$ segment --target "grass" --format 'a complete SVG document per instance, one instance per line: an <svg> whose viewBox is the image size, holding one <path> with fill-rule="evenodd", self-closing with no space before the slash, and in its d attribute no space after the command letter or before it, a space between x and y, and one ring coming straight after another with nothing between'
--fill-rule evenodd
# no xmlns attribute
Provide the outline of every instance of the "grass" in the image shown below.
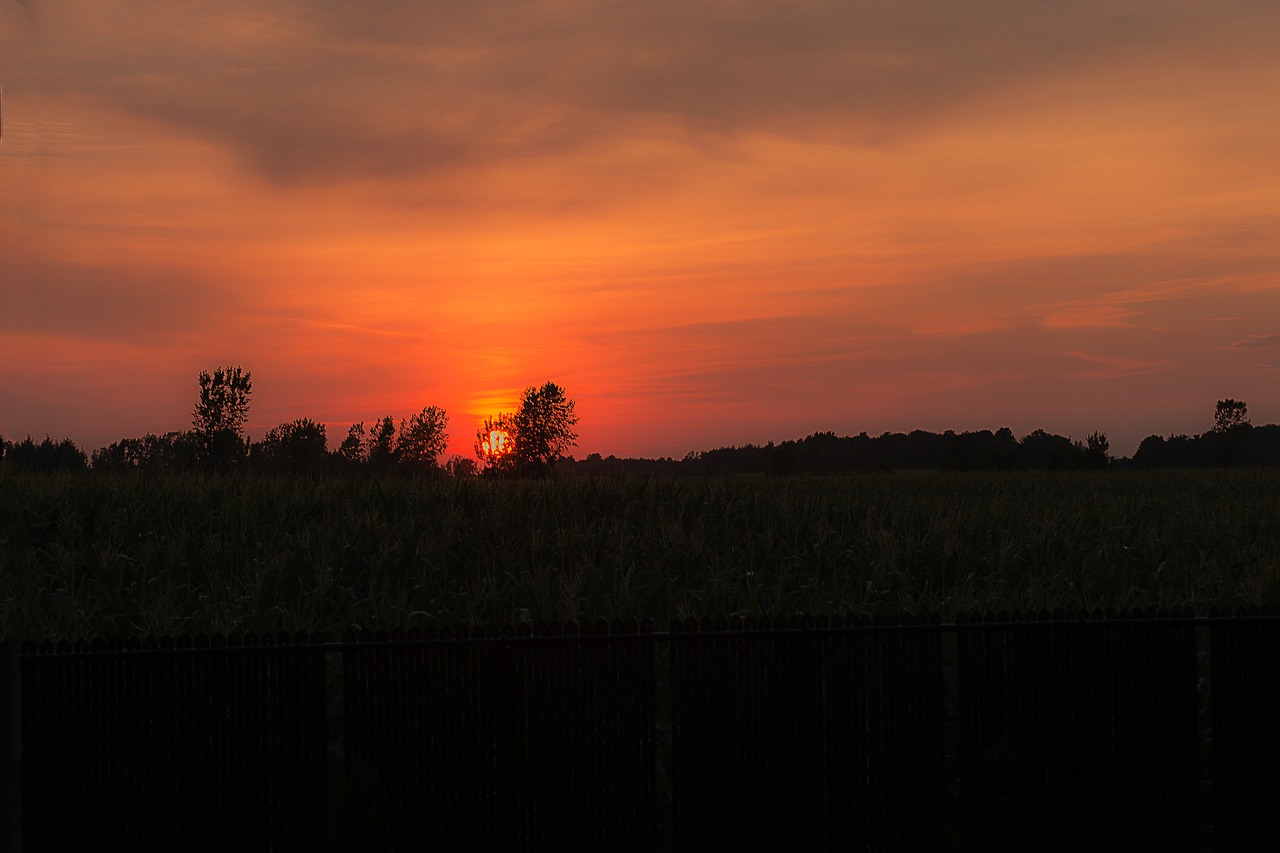
<svg viewBox="0 0 1280 853"><path fill-rule="evenodd" d="M1280 604L1280 472L1261 470L1062 473L914 473L840 477L498 481L68 474L23 475L0 468L0 625L6 638L45 640L235 632L306 632L335 638L348 631L541 621L650 617L660 627L672 620L708 615L936 612L946 621L960 611L1233 606Z"/></svg>

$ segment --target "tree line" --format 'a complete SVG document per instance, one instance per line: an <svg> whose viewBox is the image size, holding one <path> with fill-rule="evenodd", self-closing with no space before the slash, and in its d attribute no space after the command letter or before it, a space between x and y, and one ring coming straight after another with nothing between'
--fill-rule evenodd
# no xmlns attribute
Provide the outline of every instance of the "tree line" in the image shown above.
<svg viewBox="0 0 1280 853"><path fill-rule="evenodd" d="M448 442L448 416L443 409L432 405L398 422L390 414L372 423L353 423L335 449L329 450L325 424L305 418L279 424L255 442L244 436L252 390L251 374L236 366L199 374L199 395L190 430L126 438L87 454L69 439L9 442L0 437L0 461L12 468L31 470L222 470L239 468L267 472L395 471L456 476L542 476L553 472L567 476L789 474L927 469L946 470L1092 470L1108 468L1182 468L1280 465L1280 425L1252 426L1245 402L1231 399L1217 401L1212 428L1199 435L1148 436L1132 457L1113 458L1106 433L1096 431L1080 441L1038 429L1018 439L1010 429L934 433L925 431L841 436L829 431L775 444L734 446L689 453L683 458L621 458L593 453L580 460L568 454L577 440L575 404L555 382L523 390L516 412L489 416L475 433L475 459L456 455L440 463Z"/></svg>
<svg viewBox="0 0 1280 853"><path fill-rule="evenodd" d="M245 436L252 394L252 374L237 365L198 374L199 393L190 429L123 439L87 454L69 439L9 442L0 435L0 461L13 468L47 471L93 468L97 470L221 470L244 469L266 472L328 472L359 469L462 476L486 474L531 476L548 472L577 441L575 403L553 382L524 390L515 414L502 414L485 422L503 433L503 451L494 455L479 445L483 428L477 435L477 460L457 455L440 464L448 443L448 415L443 408L429 405L398 422L390 414L366 426L364 421L352 424L335 450L329 451L326 425L305 417L270 428L259 442Z"/></svg>
<svg viewBox="0 0 1280 853"><path fill-rule="evenodd" d="M880 435L839 436L832 432L817 432L803 439L726 447L688 454L683 458L638 459L592 454L581 460L568 460L557 467L562 473L588 476L694 474L780 475L905 470L1094 470L1110 468L1172 468L1280 465L1280 425L1252 426L1243 401L1224 400L1217 402L1212 429L1200 435L1149 436L1132 457L1113 457L1106 432L1094 432L1081 441L1037 429L1019 439L1010 429L936 433L920 430L904 433L886 432Z"/></svg>

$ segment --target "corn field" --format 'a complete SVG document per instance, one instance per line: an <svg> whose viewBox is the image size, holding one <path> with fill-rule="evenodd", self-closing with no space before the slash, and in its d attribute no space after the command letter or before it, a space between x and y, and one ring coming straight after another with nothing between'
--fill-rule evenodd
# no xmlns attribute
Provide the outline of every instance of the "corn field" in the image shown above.
<svg viewBox="0 0 1280 853"><path fill-rule="evenodd" d="M243 632L304 632L337 638L350 631L647 617L659 627L690 616L938 613L945 622L961 611L1095 610L1109 608L1255 606L1280 603L1280 471L1258 470L1061 473L923 473L791 478L698 478L517 481L478 479L275 478L227 475L22 474L0 470L0 625L6 638L44 641Z"/></svg>

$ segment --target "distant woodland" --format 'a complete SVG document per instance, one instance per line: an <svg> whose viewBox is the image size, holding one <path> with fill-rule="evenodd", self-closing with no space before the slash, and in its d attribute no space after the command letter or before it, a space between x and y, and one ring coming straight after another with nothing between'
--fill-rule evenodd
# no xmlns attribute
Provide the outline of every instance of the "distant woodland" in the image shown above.
<svg viewBox="0 0 1280 853"><path fill-rule="evenodd" d="M578 460L571 455L554 462L553 473L563 476L685 475L780 475L907 470L1046 470L1149 469L1280 466L1280 425L1241 425L1197 435L1148 436L1132 457L1111 457L1105 435L1096 434L1084 442L1038 430L1018 439L1010 429L936 433L924 431L847 436L822 431L802 439L757 445L731 446L687 454L684 458L625 458L594 453ZM11 470L52 470L141 468L148 470L187 470L199 467L194 452L184 450L180 434L137 440L137 452L128 457L101 449L90 456L69 439L10 442L0 439L0 465ZM244 466L250 471L336 473L370 467L369 461L350 460L337 451L321 451L282 463L280 458L253 452L252 444ZM410 466L405 471L475 477L485 472L454 458L442 466Z"/></svg>
<svg viewBox="0 0 1280 853"><path fill-rule="evenodd" d="M770 475L907 470L1079 470L1109 468L1150 468L1247 467L1280 465L1280 425L1254 426L1244 424L1223 432L1211 431L1201 435L1149 436L1132 457L1111 457L1105 435L1096 434L1084 443L1038 429L1018 440L1009 429L936 433L921 431L843 437L828 431L776 444L736 446L689 454L681 460L604 457L594 453L582 460L564 460L556 470L580 475L663 474L766 474Z"/></svg>
<svg viewBox="0 0 1280 853"><path fill-rule="evenodd" d="M124 439L88 454L70 439L9 441L0 435L0 469L35 471L91 470L108 471L137 470L149 471L240 470L258 473L335 473L363 471L431 476L520 478L553 476L710 475L781 475L922 470L962 471L1148 469L1280 466L1280 425L1252 426L1245 402L1230 399L1217 401L1212 429L1200 435L1148 436L1132 457L1113 457L1106 433L1094 432L1081 441L1037 429L1019 439L1009 428L957 433L952 431L841 435L829 431L779 443L721 447L676 458L621 458L593 453L580 460L567 453L576 443L574 403L554 382L524 390L517 412L487 419L476 435L476 459L454 455L442 464L448 418L445 411L431 405L397 425L390 415L365 428L365 423L353 424L339 446L330 449L324 424L304 418L276 426L257 441L244 435L252 388L250 374L236 366L200 374L200 394L191 430Z"/></svg>

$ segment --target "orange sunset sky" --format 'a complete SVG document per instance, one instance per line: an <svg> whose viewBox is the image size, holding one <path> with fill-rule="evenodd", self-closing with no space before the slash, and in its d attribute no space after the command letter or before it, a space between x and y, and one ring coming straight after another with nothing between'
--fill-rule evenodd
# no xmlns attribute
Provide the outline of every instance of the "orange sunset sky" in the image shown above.
<svg viewBox="0 0 1280 853"><path fill-rule="evenodd" d="M1207 431L1218 398L1246 399L1255 424L1280 420L1280 2L937 0L547 2L0 0L3 147L0 151L0 435L71 437L88 450L125 437L189 427L200 370L239 363L254 375L250 435L301 416L327 423L331 449L352 422L439 405L449 412L450 452L468 454L480 419L514 407L520 388L554 379L576 400L581 432L577 453L657 456L814 433L1038 427L1080 439L1095 429L1110 433L1113 453L1129 456L1146 434Z"/></svg>

